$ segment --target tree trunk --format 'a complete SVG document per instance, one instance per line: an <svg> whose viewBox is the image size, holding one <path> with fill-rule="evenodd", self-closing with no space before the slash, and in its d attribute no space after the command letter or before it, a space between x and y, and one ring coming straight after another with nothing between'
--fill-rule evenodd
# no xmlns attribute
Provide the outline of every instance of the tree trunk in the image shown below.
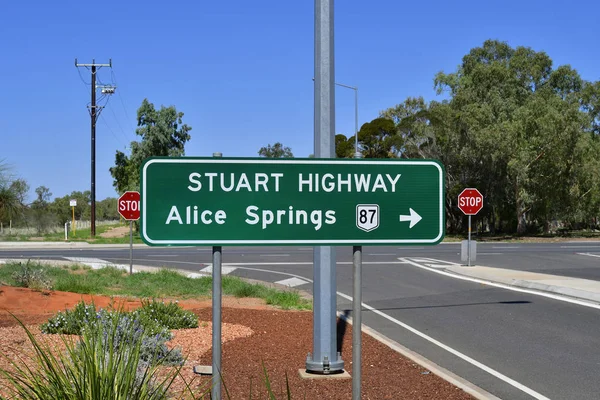
<svg viewBox="0 0 600 400"><path fill-rule="evenodd" d="M517 234L521 235L526 232L526 224L525 213L523 212L523 208L521 200L519 195L519 191L518 182L515 185L515 192L517 220Z"/></svg>

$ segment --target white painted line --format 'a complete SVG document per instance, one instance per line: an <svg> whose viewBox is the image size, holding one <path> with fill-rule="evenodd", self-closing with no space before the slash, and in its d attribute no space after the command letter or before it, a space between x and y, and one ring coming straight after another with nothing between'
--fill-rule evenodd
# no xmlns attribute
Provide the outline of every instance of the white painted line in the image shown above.
<svg viewBox="0 0 600 400"><path fill-rule="evenodd" d="M600 259L600 255L596 254L586 253L578 253L576 254L581 255L593 257L599 257Z"/></svg>
<svg viewBox="0 0 600 400"><path fill-rule="evenodd" d="M436 273L453 278L487 285L513 291L535 295L584 306L600 310L600 304L596 304L554 294L536 291L528 289L520 288L476 278L449 273L445 271L437 270L408 260L407 262L412 265ZM460 265L459 263L454 265Z"/></svg>
<svg viewBox="0 0 600 400"><path fill-rule="evenodd" d="M237 267L250 266L303 266L313 265L313 262L242 262L238 263L222 263L223 266ZM208 265L210 264L199 262L180 261L170 260L147 259L135 258L137 262L149 261L156 262L162 262L175 264L196 265ZM407 264L407 261L363 261L363 265L396 265ZM337 262L338 265L353 265L353 262ZM265 270L268 272L274 272L276 271Z"/></svg>
<svg viewBox="0 0 600 400"><path fill-rule="evenodd" d="M463 354L427 335L404 323L372 307L365 303L361 303L363 307L384 318L404 328L430 342L453 354L477 367L506 382L539 400L551 400L546 397L513 380L485 365ZM291 276L307 282L308 283L314 283L311 279L297 275L283 272L252 268L243 268L243 269L256 271L273 273L282 275ZM350 301L353 301L352 297L340 292L335 292L341 297ZM405 263L413 264L411 262L407 261Z"/></svg>
<svg viewBox="0 0 600 400"><path fill-rule="evenodd" d="M64 258L71 261L85 263L94 263L107 264L110 262L101 259L95 258L75 257L62 257Z"/></svg>
<svg viewBox="0 0 600 400"><path fill-rule="evenodd" d="M238 268L233 267L229 267L222 265L221 270L222 275L226 275L231 273L232 272ZM211 265L199 270L202 272L204 272L208 274L212 274L212 265Z"/></svg>
<svg viewBox="0 0 600 400"><path fill-rule="evenodd" d="M291 287L294 287L310 283L308 281L294 277L293 277L291 278L290 278L275 282L275 283Z"/></svg>
<svg viewBox="0 0 600 400"><path fill-rule="evenodd" d="M423 333L416 329L362 302L362 307L388 320L405 329L454 355L475 366L522 391L539 400L550 400L550 399L512 379L507 376L460 352ZM337 291L338 295L352 302L352 297Z"/></svg>
<svg viewBox="0 0 600 400"><path fill-rule="evenodd" d="M600 246L588 245L587 246L583 245L581 246L559 246L562 248L600 248Z"/></svg>
<svg viewBox="0 0 600 400"><path fill-rule="evenodd" d="M432 261L434 260L429 259L415 258L411 258L413 261L418 262L427 263Z"/></svg>

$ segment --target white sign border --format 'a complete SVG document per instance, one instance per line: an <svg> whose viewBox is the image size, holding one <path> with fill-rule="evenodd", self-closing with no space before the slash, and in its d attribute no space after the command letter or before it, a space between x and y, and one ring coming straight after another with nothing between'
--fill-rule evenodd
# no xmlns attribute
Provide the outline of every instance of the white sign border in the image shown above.
<svg viewBox="0 0 600 400"><path fill-rule="evenodd" d="M412 161L402 160L396 161L364 160L358 161L354 160L334 161L326 159L284 159L288 161L277 159L256 159L234 158L153 158L146 162L142 169L142 180L141 195L142 201L141 214L142 230L141 235L143 240L153 245L165 246L172 245L222 246L229 245L311 245L353 245L360 244L365 245L372 244L376 245L393 244L433 244L439 241L443 235L444 213L444 191L443 172L439 163L427 160ZM392 164L423 165L436 167L439 173L439 202L440 206L439 213L439 224L438 235L433 239L368 239L358 240L354 239L334 240L219 240L155 240L150 238L146 231L146 194L146 173L149 166L153 164L163 164L161 163L202 164L290 164L328 165L351 164L388 165Z"/></svg>

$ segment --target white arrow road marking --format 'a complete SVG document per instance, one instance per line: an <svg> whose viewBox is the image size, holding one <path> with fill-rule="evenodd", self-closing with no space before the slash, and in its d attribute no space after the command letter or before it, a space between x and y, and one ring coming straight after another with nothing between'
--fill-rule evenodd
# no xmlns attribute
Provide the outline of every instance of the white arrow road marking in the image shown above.
<svg viewBox="0 0 600 400"><path fill-rule="evenodd" d="M400 222L410 221L410 223L409 228L411 228L419 222L422 218L422 217L411 208L409 208L410 215L400 215Z"/></svg>
<svg viewBox="0 0 600 400"><path fill-rule="evenodd" d="M93 269L99 269L107 267L111 267L125 270L129 270L129 265L117 264L104 260L96 258L74 257L62 257L68 260L76 262L90 267ZM134 268L132 272L138 272Z"/></svg>
<svg viewBox="0 0 600 400"><path fill-rule="evenodd" d="M294 277L282 280L275 282L275 283L291 287L294 287L310 283L308 281Z"/></svg>
<svg viewBox="0 0 600 400"><path fill-rule="evenodd" d="M226 275L231 273L232 272L238 268L232 267L223 266L222 265L221 270L222 275ZM200 271L208 274L212 274L212 265L210 265L200 270Z"/></svg>

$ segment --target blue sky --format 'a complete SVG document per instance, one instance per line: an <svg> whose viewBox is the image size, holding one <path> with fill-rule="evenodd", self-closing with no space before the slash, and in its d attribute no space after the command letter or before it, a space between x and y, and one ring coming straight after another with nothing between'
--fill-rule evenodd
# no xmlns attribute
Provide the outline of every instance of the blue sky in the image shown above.
<svg viewBox="0 0 600 400"><path fill-rule="evenodd" d="M193 128L186 150L187 156L209 156L218 150L226 156L254 157L261 146L279 141L290 147L296 157L306 157L313 152L314 1L300 0L161 1L145 0L88 2L35 0L4 2L0 16L0 80L3 93L0 100L0 159L11 165L14 174L29 181L33 201L35 188L45 184L56 197L90 188L90 119L86 106L90 99L89 87L84 84L74 64L75 57L80 62L106 62L112 57L113 69L103 68L98 75L103 83L117 82L117 94L113 95L97 124L97 200L116 196L108 169L114 165L115 150L124 150L135 137L136 111L145 97L159 107L173 105L185 114L184 121ZM534 1L423 1L419 2L339 0L335 2L335 50L336 82L359 87L359 125L373 119L383 110L403 101L408 96L423 96L428 100L436 99L432 79L437 71L453 72L465 54L488 39L506 40L513 47L524 45L549 54L555 65L570 64L587 80L600 80L600 52L598 47L600 7L596 1L562 2ZM336 133L354 134L354 91L336 87ZM81 76L89 84L90 72L81 68Z"/></svg>

